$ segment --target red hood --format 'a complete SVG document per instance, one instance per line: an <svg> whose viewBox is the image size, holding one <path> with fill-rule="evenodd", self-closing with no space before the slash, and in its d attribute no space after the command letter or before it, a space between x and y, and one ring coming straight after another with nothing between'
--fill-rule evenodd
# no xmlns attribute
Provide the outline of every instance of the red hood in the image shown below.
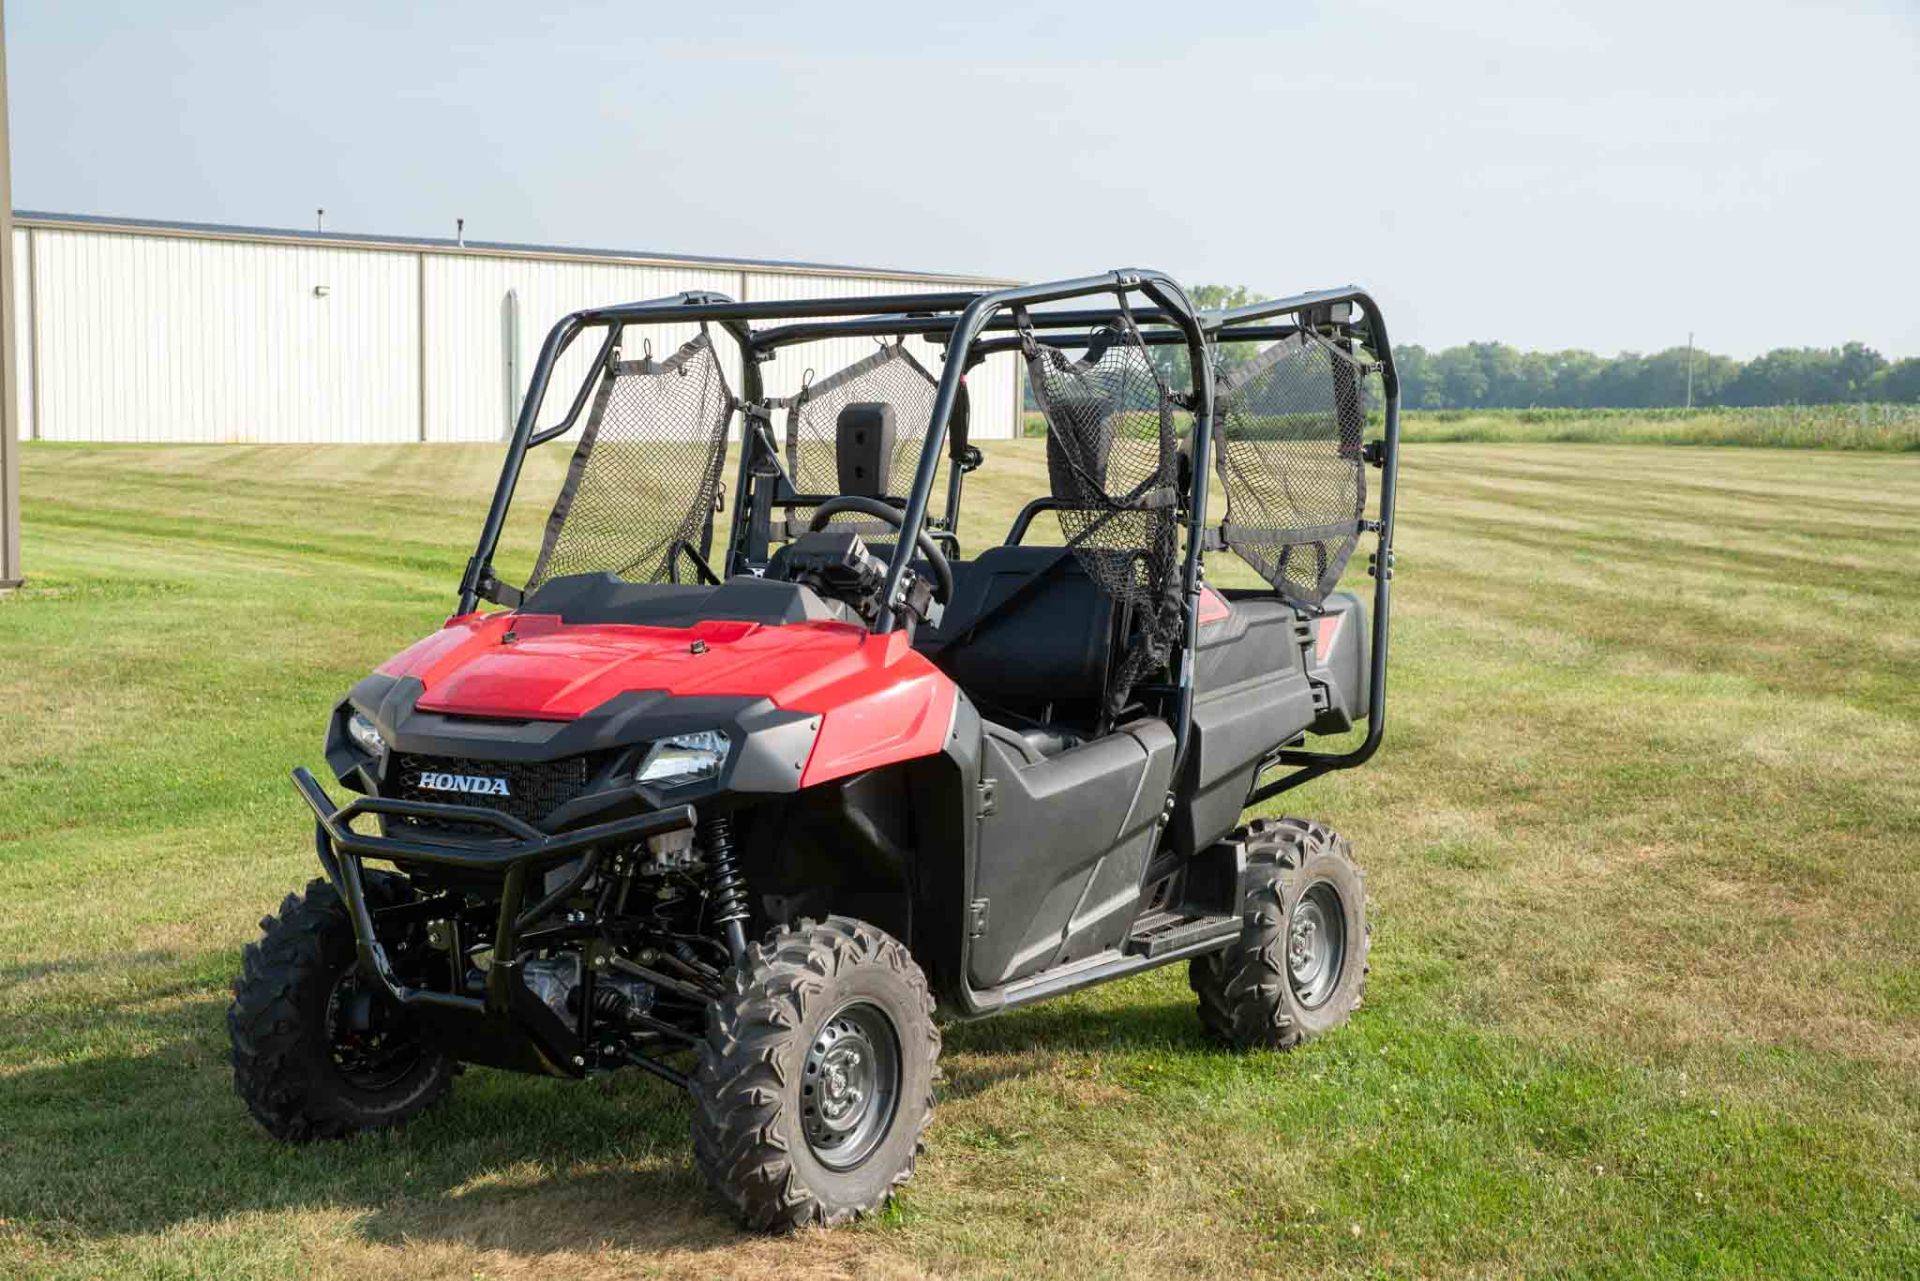
<svg viewBox="0 0 1920 1281"><path fill-rule="evenodd" d="M380 667L382 674L420 678L425 690L417 705L423 710L450 714L521 719L574 719L626 691L659 690L679 695L734 695L768 697L780 706L794 706L812 692L872 666L867 643L886 644L859 627L838 623L810 623L771 627L749 622L714 620L683 628L604 624L567 625L553 615L493 614L461 617Z"/></svg>
<svg viewBox="0 0 1920 1281"><path fill-rule="evenodd" d="M939 751L946 739L959 689L909 644L904 631L878 636L845 622L792 622L778 626L710 619L687 628L646 628L608 624L564 624L556 615L465 615L379 666L385 676L414 676L424 688L415 707L433 713L525 720L571 720L632 689L655 689L676 695L728 695L769 699L784 711L821 714L811 756L804 762L803 787Z"/></svg>
<svg viewBox="0 0 1920 1281"><path fill-rule="evenodd" d="M384 675L416 677L425 687L416 707L441 714L510 719L572 720L629 691L662 691L678 696L764 696L785 710L823 713L823 723L805 783L940 749L957 694L950 681L911 647L905 631L876 636L852 624L820 622L766 626L752 622L712 620L681 628L602 624L566 625L558 616L499 613L462 616L379 667Z"/></svg>

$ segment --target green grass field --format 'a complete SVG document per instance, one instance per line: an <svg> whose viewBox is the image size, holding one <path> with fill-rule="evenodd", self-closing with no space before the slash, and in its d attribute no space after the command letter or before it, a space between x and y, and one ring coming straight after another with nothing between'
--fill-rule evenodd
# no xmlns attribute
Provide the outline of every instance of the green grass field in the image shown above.
<svg viewBox="0 0 1920 1281"><path fill-rule="evenodd" d="M1455 444L1410 446L1404 472L1390 734L1374 768L1315 782L1286 801L1350 834L1369 875L1377 935L1369 1001L1349 1027L1290 1056L1231 1056L1202 1041L1180 968L950 1032L930 1156L895 1210L855 1229L771 1242L737 1235L690 1169L684 1101L638 1074L573 1085L471 1070L448 1104L405 1133L310 1149L275 1146L230 1093L223 1022L227 984L258 917L314 873L309 832L286 771L317 760L322 716L351 681L446 614L499 454L482 447L27 447L23 475L29 587L0 605L0 1277L597 1277L661 1275L1920 1276L1920 513L1920 458L1863 453ZM1038 441L997 448L973 482L976 541L1044 482ZM540 513L528 506L514 533L522 559ZM546 458L528 484L551 484L561 460Z"/></svg>
<svg viewBox="0 0 1920 1281"><path fill-rule="evenodd" d="M1570 409L1408 410L1403 416L1403 440L1410 442L1653 444L1905 452L1920 451L1920 404L1845 404L1833 405L1684 409ZM1038 436L1045 430L1042 415L1030 412L1025 417L1025 434Z"/></svg>

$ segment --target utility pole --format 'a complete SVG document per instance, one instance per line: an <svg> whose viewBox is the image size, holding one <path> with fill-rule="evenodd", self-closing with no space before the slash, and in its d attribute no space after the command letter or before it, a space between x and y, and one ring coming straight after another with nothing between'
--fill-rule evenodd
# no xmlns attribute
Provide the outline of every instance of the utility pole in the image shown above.
<svg viewBox="0 0 1920 1281"><path fill-rule="evenodd" d="M19 586L23 578L20 538L18 467L20 450L18 405L20 385L15 336L13 228L5 62L4 0L0 0L0 590Z"/></svg>
<svg viewBox="0 0 1920 1281"><path fill-rule="evenodd" d="M1690 330L1688 339L1687 360L1686 408L1691 411L1693 400L1693 369L1694 333Z"/></svg>

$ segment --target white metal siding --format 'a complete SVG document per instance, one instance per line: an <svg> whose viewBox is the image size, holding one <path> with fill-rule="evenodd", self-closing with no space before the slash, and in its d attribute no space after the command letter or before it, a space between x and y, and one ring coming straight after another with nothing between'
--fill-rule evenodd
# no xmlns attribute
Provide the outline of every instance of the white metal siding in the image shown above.
<svg viewBox="0 0 1920 1281"><path fill-rule="evenodd" d="M32 413L33 393L31 298L29 274L29 232L24 228L14 228L9 249L13 256L14 306L18 409L18 434L20 439L31 439L34 433Z"/></svg>
<svg viewBox="0 0 1920 1281"><path fill-rule="evenodd" d="M753 300L939 291L965 284L685 264L656 264L393 246L351 247L235 235L185 234L43 222L15 228L22 435L69 441L389 442L501 440L550 325L569 311L704 289ZM1018 421L1014 360L998 355L969 377L976 437L1012 436ZM874 340L859 337L790 348L763 368L771 396L793 393L807 367L822 377L871 353ZM562 416L598 344L588 334L557 368L542 421ZM638 358L646 342L662 358L696 331L691 325L628 331L625 355ZM516 389L508 391L506 299L517 298ZM939 348L913 338L908 344L931 372L940 372ZM736 394L740 370L730 339L715 338Z"/></svg>
<svg viewBox="0 0 1920 1281"><path fill-rule="evenodd" d="M417 422L418 380L415 260L412 254L41 229L34 230L34 324L39 353L39 436L51 440L371 442L412 438Z"/></svg>
<svg viewBox="0 0 1920 1281"><path fill-rule="evenodd" d="M425 261L427 406L426 439L437 441L501 441L507 432L505 303L509 289L516 294L519 309L517 403L550 327L567 313L589 307L646 300L690 290L709 290L736 297L741 283L738 272L428 254ZM579 339L556 369L544 406L543 424L559 420L565 412L598 347L600 335L588 334ZM694 325L648 327L643 336L660 359L698 332ZM730 340L721 335L714 340L726 363L730 386L739 393L738 362ZM622 357L639 358L643 332L635 330Z"/></svg>

